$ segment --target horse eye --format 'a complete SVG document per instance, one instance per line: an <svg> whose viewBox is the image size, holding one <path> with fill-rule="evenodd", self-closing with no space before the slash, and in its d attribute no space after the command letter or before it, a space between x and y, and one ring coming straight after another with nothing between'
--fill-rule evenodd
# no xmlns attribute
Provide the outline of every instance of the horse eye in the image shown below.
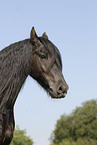
<svg viewBox="0 0 97 145"><path fill-rule="evenodd" d="M44 55L40 55L41 60L42 59L46 59L46 56Z"/></svg>

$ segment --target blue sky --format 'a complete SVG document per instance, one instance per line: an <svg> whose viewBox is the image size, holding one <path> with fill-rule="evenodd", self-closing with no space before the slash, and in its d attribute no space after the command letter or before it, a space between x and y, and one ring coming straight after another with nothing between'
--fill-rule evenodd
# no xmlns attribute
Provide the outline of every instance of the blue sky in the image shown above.
<svg viewBox="0 0 97 145"><path fill-rule="evenodd" d="M32 0L23 1L25 0L10 0L6 1L2 0L0 2L0 50L9 45L13 43L24 39L29 38L32 26L34 26L38 35L41 36L44 31L46 32L49 38L59 49L62 56L63 68L63 74L69 86L69 90L66 98L59 100L55 100L51 99L41 87L30 77L28 77L19 94L18 98L16 102L14 112L15 110L15 119L16 125L19 125L21 129L27 129L27 134L32 137L36 145L49 145L50 143L48 139L55 127L56 122L60 117L63 113L68 114L72 112L72 110L81 105L82 102L92 99L97 99L97 1L95 0L59 0L61 1L51 0L47 1L43 0L39 1L39 0L34 1Z"/></svg>

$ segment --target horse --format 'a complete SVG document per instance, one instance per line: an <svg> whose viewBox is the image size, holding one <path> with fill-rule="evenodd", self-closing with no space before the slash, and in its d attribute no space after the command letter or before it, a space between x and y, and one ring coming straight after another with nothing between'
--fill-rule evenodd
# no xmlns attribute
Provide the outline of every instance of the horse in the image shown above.
<svg viewBox="0 0 97 145"><path fill-rule="evenodd" d="M28 76L29 75L39 83L46 91L51 97L52 98L56 98L56 99L60 98L64 98L67 94L68 86L62 74L62 65L61 56L59 51L57 47L49 40L45 32L40 38L37 34L33 26L30 33L30 38L25 40L14 43L0 51L0 145L9 145L13 137L14 127L15 127L14 114L14 110L13 112L15 102L23 84Z"/></svg>

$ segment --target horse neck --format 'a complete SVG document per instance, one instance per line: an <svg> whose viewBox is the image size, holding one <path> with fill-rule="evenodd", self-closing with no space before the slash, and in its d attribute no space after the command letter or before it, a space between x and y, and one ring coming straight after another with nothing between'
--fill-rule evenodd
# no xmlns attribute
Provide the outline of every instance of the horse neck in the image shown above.
<svg viewBox="0 0 97 145"><path fill-rule="evenodd" d="M13 107L14 104L18 94L25 80L30 72L31 67L32 51L32 46L29 39L27 40L26 40L13 44L6 48L2 51L0 53L0 109L4 108L5 107Z"/></svg>

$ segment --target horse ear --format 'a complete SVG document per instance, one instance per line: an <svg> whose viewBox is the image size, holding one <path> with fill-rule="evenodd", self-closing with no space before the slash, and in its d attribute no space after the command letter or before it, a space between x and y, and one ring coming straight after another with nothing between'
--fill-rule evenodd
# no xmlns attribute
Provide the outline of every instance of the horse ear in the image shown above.
<svg viewBox="0 0 97 145"><path fill-rule="evenodd" d="M34 28L35 27L32 27L30 35L30 39L32 44L33 44L33 53L41 44L40 40L39 40Z"/></svg>
<svg viewBox="0 0 97 145"><path fill-rule="evenodd" d="M36 46L40 44L40 42L36 33L34 27L32 27L30 35L30 37L32 44Z"/></svg>
<svg viewBox="0 0 97 145"><path fill-rule="evenodd" d="M35 31L34 27L32 27L30 35L30 40L31 38L32 43L35 43L37 39L37 35Z"/></svg>
<svg viewBox="0 0 97 145"><path fill-rule="evenodd" d="M48 39L48 37L45 31L42 36L44 38Z"/></svg>

